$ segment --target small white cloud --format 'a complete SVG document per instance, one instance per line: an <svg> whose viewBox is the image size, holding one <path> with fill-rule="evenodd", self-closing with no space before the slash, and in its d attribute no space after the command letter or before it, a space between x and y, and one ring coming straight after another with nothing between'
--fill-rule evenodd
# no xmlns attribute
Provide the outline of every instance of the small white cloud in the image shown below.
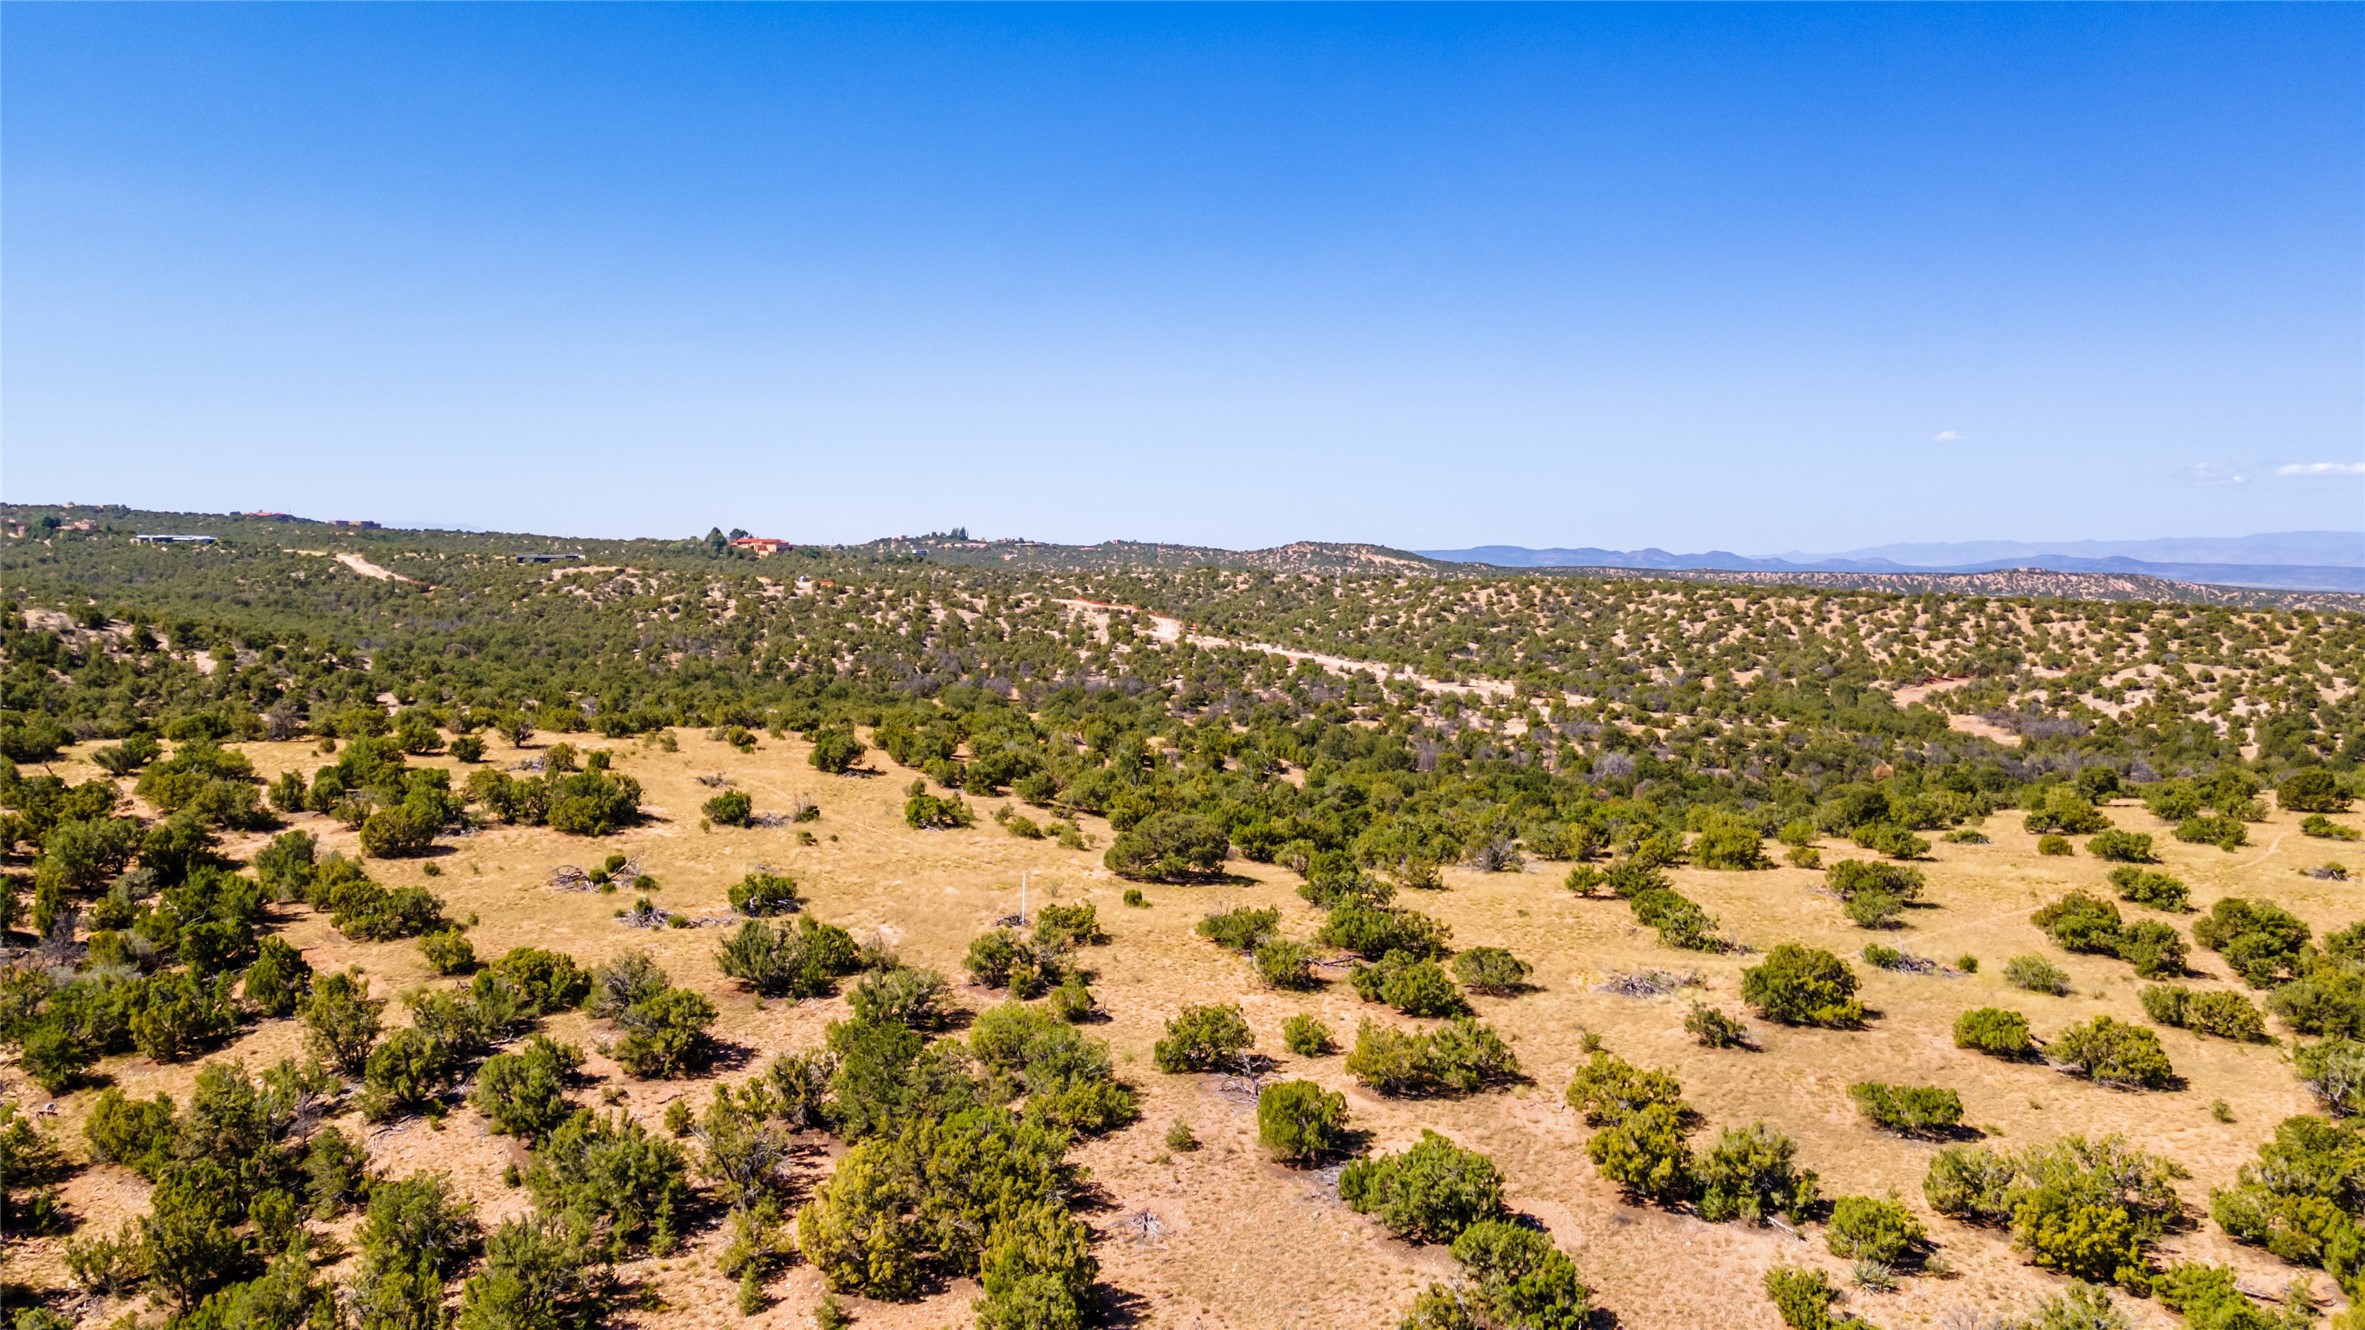
<svg viewBox="0 0 2365 1330"><path fill-rule="evenodd" d="M2365 463L2341 462L2290 463L2276 468L2275 475L2287 477L2365 477Z"/></svg>
<svg viewBox="0 0 2365 1330"><path fill-rule="evenodd" d="M2189 470L2190 477L2195 484L2207 487L2226 487L2244 485L2248 478L2230 465L2212 462L2201 462L2193 465Z"/></svg>
<svg viewBox="0 0 2365 1330"><path fill-rule="evenodd" d="M1943 430L1933 436L1931 442L1939 444L1949 444L1963 441L1964 436L1956 430Z"/></svg>

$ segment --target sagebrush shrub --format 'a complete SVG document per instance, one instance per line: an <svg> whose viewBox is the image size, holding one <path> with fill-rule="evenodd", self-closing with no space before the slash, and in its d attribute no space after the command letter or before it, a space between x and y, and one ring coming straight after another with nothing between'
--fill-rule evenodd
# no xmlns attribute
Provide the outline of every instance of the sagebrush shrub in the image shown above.
<svg viewBox="0 0 2365 1330"><path fill-rule="evenodd" d="M1451 962L1454 974L1468 991L1494 996L1511 994L1523 989L1534 967L1500 947L1474 947L1458 953Z"/></svg>
<svg viewBox="0 0 2365 1330"><path fill-rule="evenodd" d="M1237 1004L1211 1004L1186 1007L1166 1022L1166 1035L1154 1045L1154 1061L1160 1070L1169 1073L1201 1072L1229 1068L1253 1045L1253 1036Z"/></svg>
<svg viewBox="0 0 2365 1330"><path fill-rule="evenodd" d="M2146 1028L2118 1021L2108 1016L2097 1016L2093 1020L2065 1029L2048 1042L2048 1054L2095 1082L2122 1088L2164 1088L2174 1078L2173 1070L2156 1034Z"/></svg>
<svg viewBox="0 0 2365 1330"><path fill-rule="evenodd" d="M1339 947L1372 961L1396 951L1422 959L1445 955L1451 931L1447 925L1412 910L1369 906L1350 900L1332 908L1315 940L1319 944Z"/></svg>
<svg viewBox="0 0 2365 1330"><path fill-rule="evenodd" d="M1907 1135L1945 1134L1960 1126L1964 1108L1957 1091L1940 1087L1893 1085L1875 1082L1862 1082L1851 1085L1848 1093L1868 1120L1885 1129Z"/></svg>
<svg viewBox="0 0 2365 1330"><path fill-rule="evenodd" d="M1424 1130L1420 1141L1403 1152L1355 1161L1345 1169L1339 1180L1339 1196L1356 1212L1371 1215L1397 1235L1415 1242L1449 1242L1471 1225L1504 1214L1502 1173L1486 1155L1461 1148L1437 1132Z"/></svg>
<svg viewBox="0 0 2365 1330"><path fill-rule="evenodd" d="M728 889L728 901L735 912L751 917L761 917L793 912L802 907L801 897L794 879L788 875L757 869L749 872Z"/></svg>
<svg viewBox="0 0 2365 1330"><path fill-rule="evenodd" d="M1743 970L1742 997L1769 1019L1783 1023L1843 1027L1861 1024L1865 1009L1855 996L1859 980L1845 962L1828 951L1787 943L1774 948L1762 963Z"/></svg>
<svg viewBox="0 0 2365 1330"><path fill-rule="evenodd" d="M2022 1058L2033 1054L2035 1046L2026 1017L2019 1012L1997 1008L1978 1008L1962 1012L1953 1025L1953 1039L1957 1047L2006 1058Z"/></svg>
<svg viewBox="0 0 2365 1330"><path fill-rule="evenodd" d="M899 1024L924 1032L943 1029L950 1015L950 988L944 976L933 970L899 965L863 976L850 997L850 1005L857 1020Z"/></svg>
<svg viewBox="0 0 2365 1330"><path fill-rule="evenodd" d="M570 1117L574 1110L566 1097L569 1079L584 1061L581 1049L537 1035L516 1051L498 1054L488 1059L478 1071L471 1098L494 1132L533 1140L545 1136Z"/></svg>
<svg viewBox="0 0 2365 1330"><path fill-rule="evenodd" d="M2129 832L2113 828L2097 832L2088 840L2088 852L2099 858L2129 864L2156 862L2152 837L2147 833Z"/></svg>
<svg viewBox="0 0 2365 1330"><path fill-rule="evenodd" d="M1324 1056L1336 1051L1333 1032L1327 1025L1315 1017L1300 1013L1288 1017L1283 1024L1284 1047L1294 1055L1305 1057Z"/></svg>
<svg viewBox="0 0 2365 1330"><path fill-rule="evenodd" d="M1227 912L1203 917L1195 927L1198 935L1231 950L1252 953L1262 941L1276 932L1281 914L1277 909L1242 906Z"/></svg>
<svg viewBox="0 0 2365 1330"><path fill-rule="evenodd" d="M2067 995L2071 990L2070 977L2060 967L2038 955L2027 954L2011 958L2007 963L2004 973L2006 981L2016 987L2029 991L2061 996Z"/></svg>
<svg viewBox="0 0 2365 1330"><path fill-rule="evenodd" d="M1591 1319L1591 1290L1583 1284L1573 1262L1553 1244L1550 1236L1509 1221L1484 1218L1464 1228L1454 1240L1450 1252L1473 1285L1465 1291L1448 1291L1435 1284L1420 1297L1446 1317L1459 1311L1462 1321L1440 1319L1427 1323L1440 1329L1449 1324L1492 1323L1543 1330L1581 1330Z"/></svg>
<svg viewBox="0 0 2365 1330"><path fill-rule="evenodd" d="M1776 1265L1768 1270L1763 1279L1763 1286L1779 1317L1788 1330L1836 1330L1842 1323L1832 1315L1831 1307L1840 1299L1839 1291L1831 1286L1822 1270Z"/></svg>
<svg viewBox="0 0 2365 1330"><path fill-rule="evenodd" d="M1343 1095L1326 1091L1311 1081L1295 1080L1268 1085L1259 1092L1257 1111L1260 1143L1282 1162L1298 1165L1314 1162L1340 1148L1346 1137L1346 1103Z"/></svg>
<svg viewBox="0 0 2365 1330"><path fill-rule="evenodd" d="M2274 904L2237 897L2220 898L2193 926L2194 940L2204 948L2217 952L2252 988L2271 988L2297 969L2311 935L2308 925Z"/></svg>
<svg viewBox="0 0 2365 1330"><path fill-rule="evenodd" d="M1667 1103L1650 1103L1606 1122L1587 1143L1587 1154L1602 1176L1638 1198L1668 1205L1691 1197L1696 1189L1693 1156L1687 1141L1688 1122L1681 1108Z"/></svg>
<svg viewBox="0 0 2365 1330"><path fill-rule="evenodd" d="M449 928L422 935L418 942L422 957L433 970L442 975L466 974L475 968L476 958L472 944L458 929Z"/></svg>
<svg viewBox="0 0 2365 1330"><path fill-rule="evenodd" d="M1305 944L1270 937L1257 947L1254 954L1254 964L1260 979L1270 987L1291 991L1300 991L1318 987L1320 982L1313 971L1314 952Z"/></svg>
<svg viewBox="0 0 2365 1330"><path fill-rule="evenodd" d="M1640 1109L1658 1104L1686 1112L1679 1083L1671 1074L1660 1070L1644 1070L1606 1051L1596 1051L1578 1071L1565 1092L1566 1102L1580 1113L1589 1125L1599 1126L1616 1121Z"/></svg>
<svg viewBox="0 0 2365 1330"><path fill-rule="evenodd" d="M1827 1247L1833 1254L1847 1259L1866 1260L1892 1267L1901 1265L1928 1241L1926 1228L1911 1211L1893 1197L1843 1196L1833 1201L1826 1232Z"/></svg>
<svg viewBox="0 0 2365 1330"><path fill-rule="evenodd" d="M2147 1016L2159 1024L2189 1029L2197 1033L2244 1042L2264 1042L2268 1037L2263 1015L2246 996L2227 990L2194 990L2164 985L2145 985L2138 994Z"/></svg>
<svg viewBox="0 0 2365 1330"><path fill-rule="evenodd" d="M1350 970L1349 982L1363 1000L1383 1002L1408 1015L1428 1017L1448 1016L1468 1011L1468 1005L1441 965L1405 952L1392 952L1375 963L1359 963Z"/></svg>
<svg viewBox="0 0 2365 1330"><path fill-rule="evenodd" d="M1725 1128L1710 1149L1699 1156L1694 1171L1700 1217L1715 1223L1736 1219L1760 1222L1777 1213L1801 1223L1816 1209L1820 1190L1816 1173L1797 1166L1795 1140L1758 1122L1744 1128Z"/></svg>
<svg viewBox="0 0 2365 1330"><path fill-rule="evenodd" d="M1701 1046L1712 1048L1744 1048L1753 1045L1746 1022L1704 1003L1694 1001L1687 1012L1683 1027Z"/></svg>
<svg viewBox="0 0 2365 1330"><path fill-rule="evenodd" d="M591 993L592 975L565 954L529 947L519 947L505 953L489 967L491 972L509 982L518 992L527 1009L538 1015L547 1015L580 1006Z"/></svg>

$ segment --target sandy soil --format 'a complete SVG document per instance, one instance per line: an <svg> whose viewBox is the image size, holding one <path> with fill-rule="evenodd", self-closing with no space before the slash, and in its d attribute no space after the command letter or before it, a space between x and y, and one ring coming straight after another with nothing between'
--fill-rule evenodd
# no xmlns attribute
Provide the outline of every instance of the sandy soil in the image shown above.
<svg viewBox="0 0 2365 1330"><path fill-rule="evenodd" d="M1844 1090L1860 1078L1954 1086L1994 1144L2022 1146L2065 1132L2120 1132L2192 1170L2182 1192L2202 1220L2162 1253L2236 1263L2250 1288L2278 1292L2295 1271L2225 1240L2201 1212L2281 1118L2311 1106L2279 1051L2161 1031L2185 1088L2132 1095L1954 1050L1947 1032L1958 1011L1991 1003L2027 1011L2041 1036L2099 1012L2142 1019L2125 964L2059 953L2026 920L2031 908L2073 886L2101 887L2104 863L2041 857L2010 814L1990 821L1990 846L1941 845L1928 869L1931 905L1889 942L1940 960L1977 954L1979 974L1945 979L1860 969L1876 1019L1861 1033L1759 1029L1763 1052L1704 1051L1679 1029L1690 996L1736 1010L1741 956L1695 957L1658 948L1620 902L1569 896L1554 865L1500 876L1449 871L1448 888L1407 902L1452 924L1457 945L1505 944L1537 965L1538 992L1475 1003L1513 1041L1533 1083L1463 1100L1382 1100L1349 1080L1338 1057L1298 1060L1282 1053L1278 1027L1290 1013L1315 1012L1348 1040L1360 1018L1406 1021L1360 1004L1342 981L1305 996L1262 990L1242 960L1192 936L1198 917L1239 904L1278 905L1291 936L1308 937L1319 921L1286 872L1241 862L1239 885L1147 888L1151 907L1130 910L1097 856L1007 836L985 818L969 831L916 833L899 816L905 771L870 777L817 775L798 740L768 740L751 756L685 733L678 754L620 744L617 764L646 783L649 823L598 843L516 828L465 836L432 860L373 865L383 882L431 886L487 957L522 943L566 950L589 964L637 946L717 1002L738 1079L780 1051L816 1047L844 1000L758 1001L716 973L714 929L630 931L612 919L620 897L550 891L550 869L627 851L660 880L659 901L691 916L726 908L726 886L759 862L794 873L819 917L894 940L908 960L956 974L969 939L1015 907L1022 872L1036 899L1095 901L1113 941L1089 954L1121 1073L1142 1091L1142 1121L1078 1151L1094 1182L1087 1213L1119 1322L1181 1327L1368 1327L1392 1324L1419 1285L1451 1273L1443 1252L1402 1245L1337 1202L1332 1175L1279 1169L1255 1147L1252 1101L1217 1078L1159 1075L1148 1056L1166 1017L1188 1002L1237 999L1283 1076L1305 1076L1346 1093L1354 1123L1388 1151L1432 1128L1492 1155L1508 1174L1514 1206L1549 1227L1625 1330L1777 1326L1757 1281L1777 1260L1821 1265L1844 1285L1847 1266L1810 1239L1626 1205L1583 1156L1587 1130L1560 1098L1588 1030L1637 1063L1671 1069L1714 1127L1762 1120L1796 1137L1828 1194L1895 1192L1917 1208L1930 1147L1862 1126ZM1970 1327L2026 1309L2060 1282L2019 1262L1998 1235L1929 1217L1952 1275L1908 1278L1894 1294L1852 1293L1848 1307L1883 1327ZM2356 918L2356 886L2299 875L2327 854L2278 813L2239 854L2165 841L2164 855L2203 906L2224 893L2264 895L2328 930ZM1816 887L1820 875L1784 868L1747 874L1679 870L1677 883L1755 948L1798 939L1853 955L1867 940ZM742 1322L712 1259L721 1235L708 1231L672 1259L632 1265L654 1309L619 1313L618 1325L805 1327L821 1289L809 1267L783 1274L772 1309ZM528 1204L498 1176L522 1152L462 1107L439 1128L417 1119L372 1134L376 1163L391 1174L443 1168L496 1220ZM320 970L362 964L385 995L433 980L411 943L352 944L301 907L285 912L285 933ZM804 794L822 806L818 845L798 846L795 828L699 829L700 775L721 771L771 811ZM145 1186L122 1169L95 1165L65 1184L69 1207L104 1232L145 1207ZM974 1288L962 1283L910 1306L852 1302L860 1324L882 1330L965 1325ZM588 1068L652 1126L676 1098L705 1099L697 1082L632 1082L596 1054ZM1595 991L1605 974L1643 967L1699 970L1704 987L1684 995L1637 1001ZM2072 997L2034 997L2003 985L2004 960L2043 951L2075 977ZM186 1093L195 1065L157 1066L133 1056L101 1068L130 1094ZM279 1020L251 1029L224 1051L258 1066L300 1046L297 1026ZM64 1282L54 1238L12 1252L15 1279ZM248 745L264 775L323 762L306 745ZM593 1050L608 1032L576 1014L550 1021L550 1032ZM55 1121L76 1144L92 1091L61 1100ZM1161 1142L1173 1121L1189 1122L1205 1149L1170 1157ZM352 836L309 815L298 822L351 853ZM2176 1324L2155 1302L2129 1306L2140 1327ZM2160 831L2138 805L2110 809L2121 826ZM37 1105L47 1097L1 1065L8 1093ZM2209 1105L2222 1097L2234 1120L2214 1122ZM90 1307L91 1326L129 1308Z"/></svg>
<svg viewBox="0 0 2365 1330"><path fill-rule="evenodd" d="M2005 746L2016 747L2022 744L2022 735L1980 716L1946 712L1948 727L1954 730L1984 738ZM1935 693L1945 691L1973 681L1969 679L1936 679L1899 687L1891 695L1894 702L1900 709L1924 702Z"/></svg>
<svg viewBox="0 0 2365 1330"><path fill-rule="evenodd" d="M334 556L336 561L358 574L374 580L392 581L416 584L416 580L393 572L356 553L341 553Z"/></svg>

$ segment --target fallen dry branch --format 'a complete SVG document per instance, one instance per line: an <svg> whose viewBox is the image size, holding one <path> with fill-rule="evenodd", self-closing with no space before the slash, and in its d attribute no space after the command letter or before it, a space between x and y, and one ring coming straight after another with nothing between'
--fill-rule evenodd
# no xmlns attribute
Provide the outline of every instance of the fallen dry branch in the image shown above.
<svg viewBox="0 0 2365 1330"><path fill-rule="evenodd" d="M1598 986L1596 991L1617 996L1640 998L1662 996L1684 988L1705 986L1705 977L1695 971L1680 972L1656 969L1616 973Z"/></svg>

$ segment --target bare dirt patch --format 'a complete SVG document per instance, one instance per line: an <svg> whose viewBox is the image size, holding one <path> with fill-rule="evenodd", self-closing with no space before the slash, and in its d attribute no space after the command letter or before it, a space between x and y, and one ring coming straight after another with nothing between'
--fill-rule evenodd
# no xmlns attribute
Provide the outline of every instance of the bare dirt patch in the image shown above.
<svg viewBox="0 0 2365 1330"><path fill-rule="evenodd" d="M1988 739L1999 744L2016 747L2022 744L2022 736L2006 727L1977 715L1949 712L1945 715L1950 729ZM1901 708L1924 702L1935 694L1975 681L1969 678L1946 678L1928 680L1898 688L1891 695L1896 705Z"/></svg>
<svg viewBox="0 0 2365 1330"><path fill-rule="evenodd" d="M341 553L334 556L336 561L359 575L376 580L417 584L416 580L393 572L357 553Z"/></svg>

